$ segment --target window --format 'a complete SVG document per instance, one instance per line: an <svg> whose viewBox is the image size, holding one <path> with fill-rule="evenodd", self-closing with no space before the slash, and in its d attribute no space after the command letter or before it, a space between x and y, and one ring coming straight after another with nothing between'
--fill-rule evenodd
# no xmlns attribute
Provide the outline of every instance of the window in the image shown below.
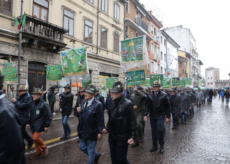
<svg viewBox="0 0 230 164"><path fill-rule="evenodd" d="M120 53L119 52L119 34L114 34L114 52Z"/></svg>
<svg viewBox="0 0 230 164"><path fill-rule="evenodd" d="M166 54L164 54L164 60L166 63Z"/></svg>
<svg viewBox="0 0 230 164"><path fill-rule="evenodd" d="M48 21L48 9L49 5L47 0L34 0L33 9L33 17L40 19L44 21Z"/></svg>
<svg viewBox="0 0 230 164"><path fill-rule="evenodd" d="M208 78L209 80L209 77Z"/></svg>
<svg viewBox="0 0 230 164"><path fill-rule="evenodd" d="M182 69L182 73L184 73L184 69Z"/></svg>
<svg viewBox="0 0 230 164"><path fill-rule="evenodd" d="M64 10L64 19L63 26L64 28L69 30L69 33L68 34L72 36L73 36L74 22L73 24L74 20L74 14L67 10Z"/></svg>
<svg viewBox="0 0 230 164"><path fill-rule="evenodd" d="M161 61L163 58L162 52L161 51Z"/></svg>
<svg viewBox="0 0 230 164"><path fill-rule="evenodd" d="M11 1L13 0L0 0L0 12L4 13L5 14L12 15L12 2Z"/></svg>
<svg viewBox="0 0 230 164"><path fill-rule="evenodd" d="M154 51L154 46L152 42L151 44L151 52L153 55Z"/></svg>
<svg viewBox="0 0 230 164"><path fill-rule="evenodd" d="M129 12L129 0L127 0L125 6L125 10L128 14Z"/></svg>
<svg viewBox="0 0 230 164"><path fill-rule="evenodd" d="M139 36L137 32L136 35L137 38Z"/></svg>
<svg viewBox="0 0 230 164"><path fill-rule="evenodd" d="M128 38L129 36L129 26L125 25L125 37Z"/></svg>
<svg viewBox="0 0 230 164"><path fill-rule="evenodd" d="M164 44L166 47L166 40L164 38Z"/></svg>
<svg viewBox="0 0 230 164"><path fill-rule="evenodd" d="M211 78L212 80L212 77Z"/></svg>
<svg viewBox="0 0 230 164"><path fill-rule="evenodd" d="M149 52L150 41L148 41L147 44L147 49Z"/></svg>
<svg viewBox="0 0 230 164"><path fill-rule="evenodd" d="M151 65L151 72L154 72L154 62L152 60Z"/></svg>
<svg viewBox="0 0 230 164"><path fill-rule="evenodd" d="M151 33L153 36L153 25L151 25Z"/></svg>
<svg viewBox="0 0 230 164"><path fill-rule="evenodd" d="M147 64L147 70L149 70L149 64Z"/></svg>
<svg viewBox="0 0 230 164"><path fill-rule="evenodd" d="M93 27L93 23L87 20L85 20L84 25L84 41L89 42L87 43L92 43L92 37Z"/></svg>
<svg viewBox="0 0 230 164"><path fill-rule="evenodd" d="M162 36L161 38L161 44L162 42Z"/></svg>
<svg viewBox="0 0 230 164"><path fill-rule="evenodd" d="M154 35L156 36L157 35L157 31L155 27L154 28Z"/></svg>
<svg viewBox="0 0 230 164"><path fill-rule="evenodd" d="M148 31L150 31L149 25L149 21L148 23L147 21Z"/></svg>
<svg viewBox="0 0 230 164"><path fill-rule="evenodd" d="M93 0L87 0L88 2L93 3Z"/></svg>
<svg viewBox="0 0 230 164"><path fill-rule="evenodd" d="M159 73L163 74L163 68L161 66L161 72Z"/></svg>
<svg viewBox="0 0 230 164"><path fill-rule="evenodd" d="M107 29L103 28L101 28L101 47L108 49L107 48Z"/></svg>
<svg viewBox="0 0 230 164"><path fill-rule="evenodd" d="M101 0L101 10L102 10L107 13L108 11L108 0Z"/></svg>
<svg viewBox="0 0 230 164"><path fill-rule="evenodd" d="M120 8L118 4L116 3L114 3L114 18L119 21L120 19Z"/></svg>

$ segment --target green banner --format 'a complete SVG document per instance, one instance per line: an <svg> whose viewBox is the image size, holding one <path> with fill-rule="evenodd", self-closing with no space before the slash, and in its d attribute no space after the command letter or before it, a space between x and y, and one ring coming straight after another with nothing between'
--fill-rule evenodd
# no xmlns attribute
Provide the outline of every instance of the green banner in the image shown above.
<svg viewBox="0 0 230 164"><path fill-rule="evenodd" d="M82 87L85 88L86 88L92 85L92 81L91 76L90 74L89 77L85 78L82 79Z"/></svg>
<svg viewBox="0 0 230 164"><path fill-rule="evenodd" d="M150 79L146 79L146 81L144 85L143 86L151 87L152 85L151 80Z"/></svg>
<svg viewBox="0 0 230 164"><path fill-rule="evenodd" d="M17 74L17 63L13 62L11 63L6 63L2 64L2 74L5 76L4 81L11 82L17 82L18 79Z"/></svg>
<svg viewBox="0 0 230 164"><path fill-rule="evenodd" d="M118 81L118 78L116 77L112 77L110 78L106 78L106 87L107 89L111 89L113 87L114 83Z"/></svg>
<svg viewBox="0 0 230 164"><path fill-rule="evenodd" d="M172 78L172 86L180 86L180 78L178 77L174 77L176 78Z"/></svg>
<svg viewBox="0 0 230 164"><path fill-rule="evenodd" d="M171 78L163 78L163 88L171 88Z"/></svg>
<svg viewBox="0 0 230 164"><path fill-rule="evenodd" d="M180 86L178 87L182 88L185 88L185 81L184 80L180 80Z"/></svg>
<svg viewBox="0 0 230 164"><path fill-rule="evenodd" d="M135 71L126 72L127 82L127 86L132 86L137 85L144 84L146 83L145 78L145 71L143 70L137 70L134 72ZM135 75L135 81L134 78L134 73Z"/></svg>
<svg viewBox="0 0 230 164"><path fill-rule="evenodd" d="M183 78L181 79L185 81L185 85L192 85L192 78Z"/></svg>
<svg viewBox="0 0 230 164"><path fill-rule="evenodd" d="M160 82L161 86L163 85L163 74L153 74L151 75L150 76L150 83L153 84L155 80L156 81Z"/></svg>
<svg viewBox="0 0 230 164"><path fill-rule="evenodd" d="M46 68L46 72L47 80L50 81L60 81L62 78L62 69L61 65L48 65Z"/></svg>
<svg viewBox="0 0 230 164"><path fill-rule="evenodd" d="M144 44L143 36L139 37L138 37L121 41L121 58L122 64L132 63L137 62L141 62L143 61L144 47L143 42Z"/></svg>
<svg viewBox="0 0 230 164"><path fill-rule="evenodd" d="M87 64L87 60L86 47L80 47L82 48L69 49L71 50L63 51L61 52L62 62L62 64L64 76L68 76L77 75L87 74L88 72Z"/></svg>

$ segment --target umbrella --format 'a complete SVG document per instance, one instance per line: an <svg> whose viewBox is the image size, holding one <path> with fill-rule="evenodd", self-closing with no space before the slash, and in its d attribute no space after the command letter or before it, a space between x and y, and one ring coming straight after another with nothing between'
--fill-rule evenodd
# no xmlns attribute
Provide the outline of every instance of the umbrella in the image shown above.
<svg viewBox="0 0 230 164"><path fill-rule="evenodd" d="M80 82L75 82L70 85L74 87L82 88L82 83Z"/></svg>
<svg viewBox="0 0 230 164"><path fill-rule="evenodd" d="M195 89L195 91L199 89L197 88L193 88L194 91Z"/></svg>
<svg viewBox="0 0 230 164"><path fill-rule="evenodd" d="M226 86L223 88L227 89L230 89L230 86Z"/></svg>
<svg viewBox="0 0 230 164"><path fill-rule="evenodd" d="M55 85L51 87L50 87L49 91L52 87L53 89L60 88L64 88L60 85Z"/></svg>

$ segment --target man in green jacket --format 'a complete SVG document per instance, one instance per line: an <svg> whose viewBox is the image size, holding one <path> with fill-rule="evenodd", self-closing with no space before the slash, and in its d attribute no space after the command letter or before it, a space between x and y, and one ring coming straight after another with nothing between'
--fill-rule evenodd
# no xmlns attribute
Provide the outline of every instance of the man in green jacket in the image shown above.
<svg viewBox="0 0 230 164"><path fill-rule="evenodd" d="M134 94L130 99L130 100L133 104L134 106L134 110L136 115L137 123L137 135L135 139L135 143L131 146L134 147L139 146L139 142L140 144L143 140L142 125L143 127L142 121L143 123L143 118L145 110L146 100L146 95L143 93L142 92L143 88L140 86L139 85L136 89L136 86L134 89Z"/></svg>
<svg viewBox="0 0 230 164"><path fill-rule="evenodd" d="M55 89L53 88L52 87L48 95L49 106L51 110L52 113L54 113L54 105L56 101L56 97L54 96L56 96L54 92Z"/></svg>

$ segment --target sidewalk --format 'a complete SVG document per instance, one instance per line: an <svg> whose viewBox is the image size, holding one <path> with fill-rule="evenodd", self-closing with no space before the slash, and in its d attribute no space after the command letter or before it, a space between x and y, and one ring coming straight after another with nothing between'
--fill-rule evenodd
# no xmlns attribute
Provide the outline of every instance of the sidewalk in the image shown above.
<svg viewBox="0 0 230 164"><path fill-rule="evenodd" d="M60 111L55 111L57 112L53 112L56 114L52 114L53 121L60 120L62 119L62 115ZM76 116L73 115L73 111L72 114L68 117L72 118Z"/></svg>

